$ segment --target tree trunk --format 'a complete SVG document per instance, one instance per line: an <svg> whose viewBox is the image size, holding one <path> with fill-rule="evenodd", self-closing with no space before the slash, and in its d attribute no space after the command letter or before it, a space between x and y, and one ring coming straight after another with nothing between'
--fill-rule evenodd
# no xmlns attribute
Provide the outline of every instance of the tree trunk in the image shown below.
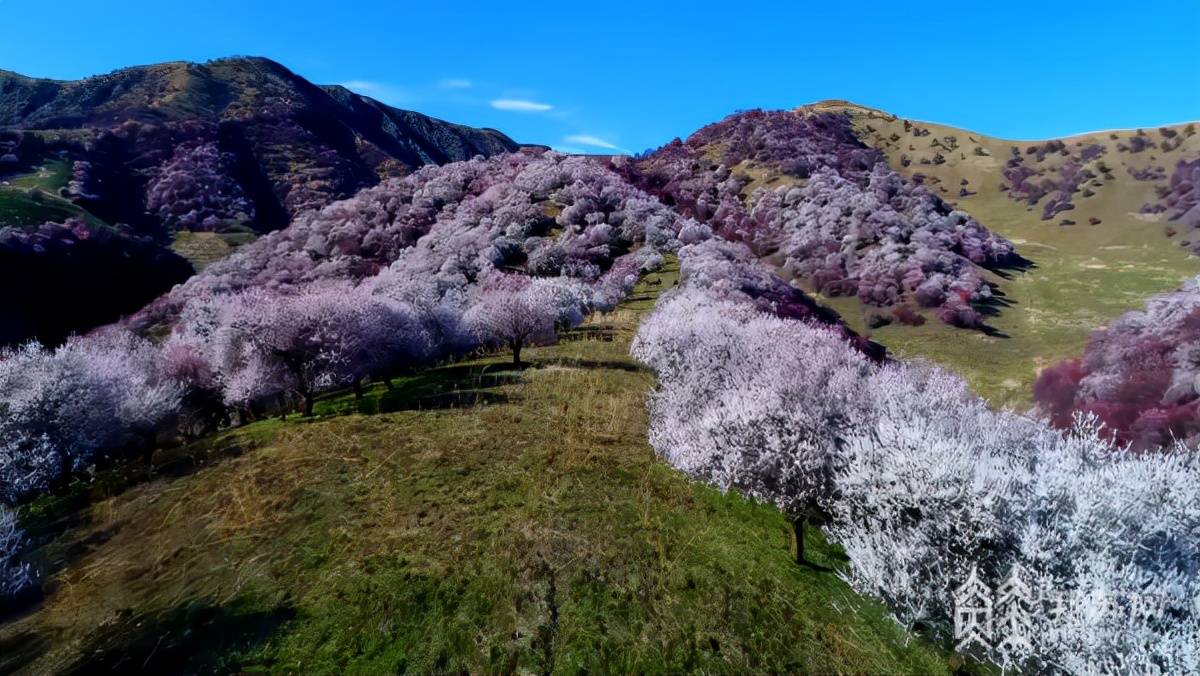
<svg viewBox="0 0 1200 676"><path fill-rule="evenodd" d="M361 380L355 380L353 384L353 389L354 395L356 400L360 400L364 398L364 393Z"/></svg>
<svg viewBox="0 0 1200 676"><path fill-rule="evenodd" d="M382 381L387 391L394 391L394 385L392 379L389 377L383 377Z"/></svg>
<svg viewBox="0 0 1200 676"><path fill-rule="evenodd" d="M512 344L513 360L513 365L518 367L521 363L520 356L522 348L522 342L518 341Z"/></svg>
<svg viewBox="0 0 1200 676"><path fill-rule="evenodd" d="M147 433L143 435L144 448L143 449L143 455L148 474L153 474L154 469L153 462L153 458L155 450L155 435L152 433Z"/></svg>
<svg viewBox="0 0 1200 676"><path fill-rule="evenodd" d="M73 477L73 459L67 453L60 453L60 475L57 482L57 488L61 491L65 491L70 484Z"/></svg>
<svg viewBox="0 0 1200 676"><path fill-rule="evenodd" d="M797 564L806 564L804 540L806 517L801 516L793 519L793 533L796 545L795 558Z"/></svg>
<svg viewBox="0 0 1200 676"><path fill-rule="evenodd" d="M304 417L312 417L314 406L314 395L310 392L307 391L302 393L303 399L303 413Z"/></svg>

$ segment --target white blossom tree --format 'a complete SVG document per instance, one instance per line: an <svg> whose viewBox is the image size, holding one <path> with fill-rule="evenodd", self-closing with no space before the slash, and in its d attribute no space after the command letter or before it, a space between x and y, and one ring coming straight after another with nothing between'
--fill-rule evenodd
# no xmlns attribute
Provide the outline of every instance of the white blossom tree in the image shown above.
<svg viewBox="0 0 1200 676"><path fill-rule="evenodd" d="M22 594L32 586L35 580L31 566L18 560L25 543L24 534L17 525L15 513L0 505L0 600L6 601Z"/></svg>
<svg viewBox="0 0 1200 676"><path fill-rule="evenodd" d="M527 278L515 275L495 275L483 289L474 305L467 312L465 320L483 344L506 345L511 350L514 365L521 365L521 352L524 347L557 342L555 324L560 314L559 308L548 300L538 287L532 286Z"/></svg>
<svg viewBox="0 0 1200 676"><path fill-rule="evenodd" d="M953 593L973 569L990 584L1001 586L1016 570L1042 600L1053 597L1055 610L1043 607L1027 621L1000 621L985 656L1000 664L1028 670L1079 673L1187 673L1200 666L1200 550L1193 546L1200 531L1200 456L1180 447L1147 454L1111 444L1093 419L1080 419L1067 435L1038 420L988 407L957 377L929 365L872 361L830 327L766 315L750 293L734 292L711 277L686 275L705 250L687 246L683 251L684 288L667 296L639 330L632 352L657 372L660 386L651 399L651 443L664 460L699 479L773 502L796 520L815 506L824 514L827 535L844 548L850 563L841 573L858 591L882 598L905 625L922 624L949 635L954 614Z"/></svg>

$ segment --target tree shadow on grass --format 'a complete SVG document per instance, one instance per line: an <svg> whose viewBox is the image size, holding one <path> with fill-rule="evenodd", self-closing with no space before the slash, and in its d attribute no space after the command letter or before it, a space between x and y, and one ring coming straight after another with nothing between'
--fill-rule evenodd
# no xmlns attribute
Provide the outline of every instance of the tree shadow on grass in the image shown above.
<svg viewBox="0 0 1200 676"><path fill-rule="evenodd" d="M113 623L105 625L94 631L80 659L63 673L82 675L92 674L165 673L177 674L238 673L244 668L241 657L270 638L284 624L294 618L296 612L289 605L267 610L250 610L191 603L154 617L140 617L127 613Z"/></svg>
<svg viewBox="0 0 1200 676"><path fill-rule="evenodd" d="M648 372L647 368L635 363L616 360L601 360L570 357L559 357L550 359L540 360L536 363L536 367L541 368L552 366L585 369L608 369L632 372Z"/></svg>
<svg viewBox="0 0 1200 676"><path fill-rule="evenodd" d="M21 632L0 641L0 674L12 674L27 666L51 647L50 638L34 632Z"/></svg>
<svg viewBox="0 0 1200 676"><path fill-rule="evenodd" d="M971 304L983 317L992 318L998 317L1005 310L1015 307L1017 302L1007 297L1005 293L995 284L989 284L991 295L987 298ZM986 336L998 338L1011 338L1010 334L1004 332L988 324L984 324L980 329Z"/></svg>
<svg viewBox="0 0 1200 676"><path fill-rule="evenodd" d="M87 675L96 674L168 673L175 674L238 673L245 667L238 658L263 643L295 616L294 608L286 605L269 610L247 610L191 602L156 616L140 616L126 610L116 620L93 629L72 664L54 666L56 673ZM14 673L28 667L53 647L54 642L50 636L33 631L15 633L0 642L0 674Z"/></svg>
<svg viewBox="0 0 1200 676"><path fill-rule="evenodd" d="M559 338L563 342L573 342L593 340L595 341L612 342L615 338L615 330L612 325L600 324L591 324L577 327L566 332Z"/></svg>
<svg viewBox="0 0 1200 676"><path fill-rule="evenodd" d="M29 540L26 557L38 573L46 596L53 594L55 575L99 548L120 530L121 525L112 525L102 530L90 531L94 523L89 507L96 503L119 496L129 490L151 481L173 481L195 473L206 466L244 453L247 447L240 441L221 437L161 451L155 456L154 472L149 474L143 462L121 463L100 471L85 481L76 481L61 492L42 496L22 510L22 526ZM39 595L27 604L12 608L14 612L27 610L40 604L45 596ZM7 614L0 611L0 621ZM257 444L246 442L251 448Z"/></svg>
<svg viewBox="0 0 1200 676"><path fill-rule="evenodd" d="M109 468L96 473L88 481L76 481L61 493L43 496L23 512L23 526L30 539L29 557L43 580L52 581L57 574L102 545L118 531L117 525L96 533L87 530L93 523L88 507L150 481L173 481L193 474L203 468L246 453L260 445L255 437L239 434L235 429L189 444L156 452L153 473L141 462L116 462ZM316 422L321 416L357 413L370 414L410 410L445 410L504 403L509 397L496 389L520 381L520 370L531 365L518 367L505 363L457 364L421 371L401 379L393 390L377 387L360 400L348 392L336 393L318 400ZM51 581L45 588L46 595L54 593ZM27 604L35 607L41 602L41 596ZM288 423L305 420L293 415Z"/></svg>
<svg viewBox="0 0 1200 676"><path fill-rule="evenodd" d="M980 267L989 271L1001 278L1007 280L1011 280L1015 278L1017 274L1022 274L1032 269L1039 267L1034 261L1014 252L1008 259L1001 263L981 265Z"/></svg>
<svg viewBox="0 0 1200 676"><path fill-rule="evenodd" d="M378 386L360 398L344 393L319 401L316 410L319 415L374 414L410 410L438 410L504 403L509 397L495 389L518 382L522 379L518 370L529 365L514 366L510 364L493 363L488 364L460 364L422 371L407 377L391 390Z"/></svg>

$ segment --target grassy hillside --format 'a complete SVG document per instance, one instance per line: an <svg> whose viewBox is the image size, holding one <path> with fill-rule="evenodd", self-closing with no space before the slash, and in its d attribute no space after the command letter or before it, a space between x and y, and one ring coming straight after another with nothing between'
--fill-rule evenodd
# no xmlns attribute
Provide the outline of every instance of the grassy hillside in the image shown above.
<svg viewBox="0 0 1200 676"><path fill-rule="evenodd" d="M61 222L76 216L84 217L91 225L102 225L101 221L76 204L59 196L58 191L70 180L70 164L64 161L51 160L31 171L9 176L0 181L0 227L36 225L47 222Z"/></svg>
<svg viewBox="0 0 1200 676"><path fill-rule="evenodd" d="M174 234L170 249L188 261L197 272L229 255L239 247L255 240L256 236L252 233L226 233L179 231Z"/></svg>
<svg viewBox="0 0 1200 676"><path fill-rule="evenodd" d="M1043 221L1041 204L1031 207L1013 199L999 189L1006 182L1000 172L1016 146L1031 165L1036 160L1025 152L1038 142L1008 141L940 125L908 121L881 112L847 104L825 103L808 109L849 111L863 140L885 152L892 167L909 177L921 173L941 196L979 219L989 229L1010 239L1034 266L1026 271L992 276L1007 303L987 322L998 330L998 336L956 329L932 320L919 328L893 325L874 330L871 336L901 357L924 357L943 363L964 375L975 389L995 403L1021 407L1030 403L1031 385L1039 369L1058 360L1080 354L1090 332L1127 310L1141 307L1147 297L1176 288L1182 280L1200 274L1200 260L1183 245L1185 233L1171 237L1161 215L1139 213L1143 204L1156 201L1155 188L1166 180L1136 180L1129 172L1164 166L1167 177L1179 158L1200 154L1200 134L1186 136L1184 125L1174 127L1183 143L1163 153L1159 130L1144 131L1160 145L1135 153L1119 150L1139 134L1136 130L1091 134L1064 139L1067 152L1077 159L1079 148L1096 143L1105 149L1099 160L1111 169L1112 180L1099 177L1090 197L1074 196L1075 208ZM864 307L853 299L826 299L856 329L865 330ZM1039 164L1051 175L1069 158L1053 152Z"/></svg>
<svg viewBox="0 0 1200 676"><path fill-rule="evenodd" d="M789 524L777 510L696 485L656 459L646 441L645 399L654 379L627 355L638 320L678 274L672 265L611 315L594 318L556 346L529 351L530 368L514 372L503 355L450 365L402 379L392 393L379 386L359 402L347 394L320 401L316 420L261 421L187 448L161 454L153 481L105 476L85 495L36 502L23 516L30 529L49 540L38 552L52 573L48 597L34 611L0 628L0 672L237 670L303 673L474 672L702 672L945 673L956 659L902 632L876 603L855 596L833 573L795 566L789 552ZM842 565L838 551L812 532L809 556L826 566Z"/></svg>

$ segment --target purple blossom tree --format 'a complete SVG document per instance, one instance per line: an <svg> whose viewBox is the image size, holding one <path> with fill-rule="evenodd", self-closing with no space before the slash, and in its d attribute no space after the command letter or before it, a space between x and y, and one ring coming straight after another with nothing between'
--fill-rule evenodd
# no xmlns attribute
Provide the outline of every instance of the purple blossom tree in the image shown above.
<svg viewBox="0 0 1200 676"><path fill-rule="evenodd" d="M156 169L146 188L146 209L155 214L169 227L191 230L214 230L226 222L246 223L254 220L254 207L246 198L240 184L230 176L234 158L231 154L221 152L214 142L204 143L185 143L177 146L172 158Z"/></svg>
<svg viewBox="0 0 1200 676"><path fill-rule="evenodd" d="M1059 427L1069 427L1077 414L1094 414L1104 425L1105 435L1140 450L1169 446L1179 442L1195 449L1200 443L1200 347L1200 279L1193 279L1176 291L1149 300L1145 309L1126 313L1092 335L1080 359L1067 360L1043 370L1034 386L1034 396L1043 412Z"/></svg>
<svg viewBox="0 0 1200 676"><path fill-rule="evenodd" d="M229 299L228 306L221 309L221 324L214 336L216 359L226 401L243 406L268 397L293 394L300 399L303 416L312 416L316 394L323 390L351 384L358 372L353 358L368 351L361 299L347 285L331 283L307 288L292 296L252 290Z"/></svg>
<svg viewBox="0 0 1200 676"><path fill-rule="evenodd" d="M697 132L685 142L672 143L640 161L617 167L633 182L685 214L708 224L710 233L686 223L679 233L681 243L691 244L711 234L748 245L756 256L783 261L785 274L801 278L828 295L855 295L868 306L900 307L913 298L940 310L938 315L960 326L982 327L979 312L959 307L956 291L966 290L968 304L988 301L992 290L983 280L976 266L1003 266L1019 262L1010 243L988 231L968 215L952 209L931 190L888 169L882 155L864 145L855 134L848 118L843 115L753 111L732 116ZM773 190L759 188L745 196L748 177L729 168L751 164L792 178ZM718 148L721 153L719 164L711 155ZM940 308L947 301L955 307ZM806 178L801 186L794 178Z"/></svg>

